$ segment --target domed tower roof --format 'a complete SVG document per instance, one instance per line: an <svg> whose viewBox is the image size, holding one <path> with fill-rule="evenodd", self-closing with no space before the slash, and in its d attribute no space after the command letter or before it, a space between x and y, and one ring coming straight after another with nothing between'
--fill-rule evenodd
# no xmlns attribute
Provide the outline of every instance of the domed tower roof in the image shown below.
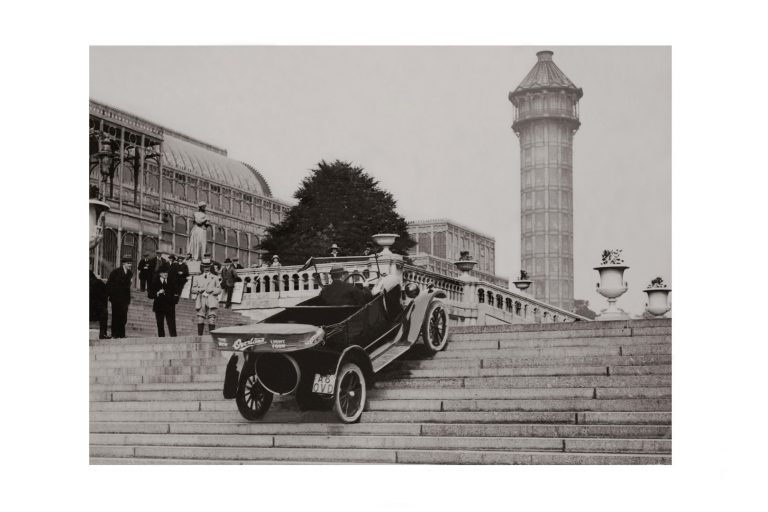
<svg viewBox="0 0 768 512"><path fill-rule="evenodd" d="M538 61L527 75L514 91L510 92L509 99L514 102L515 97L529 91L541 89L560 89L571 90L577 93L579 99L583 94L582 89L577 87L559 68L552 60L553 52L547 50L537 52Z"/></svg>

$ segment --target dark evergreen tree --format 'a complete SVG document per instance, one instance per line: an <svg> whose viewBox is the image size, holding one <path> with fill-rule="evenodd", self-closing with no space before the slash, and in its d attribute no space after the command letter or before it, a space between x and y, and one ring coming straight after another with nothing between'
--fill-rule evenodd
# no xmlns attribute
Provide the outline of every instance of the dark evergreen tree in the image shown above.
<svg viewBox="0 0 768 512"><path fill-rule="evenodd" d="M321 161L311 175L304 179L294 196L299 202L288 213L282 223L269 227L261 246L272 255L279 255L281 263L285 265L303 264L310 256L328 256L332 244L337 244L341 249L340 255L362 255L375 233L394 233L400 236L390 250L403 256L416 243L408 234L406 220L396 212L396 202L390 193L379 188L377 181L364 172L362 168L353 166L349 163L337 160L332 163Z"/></svg>

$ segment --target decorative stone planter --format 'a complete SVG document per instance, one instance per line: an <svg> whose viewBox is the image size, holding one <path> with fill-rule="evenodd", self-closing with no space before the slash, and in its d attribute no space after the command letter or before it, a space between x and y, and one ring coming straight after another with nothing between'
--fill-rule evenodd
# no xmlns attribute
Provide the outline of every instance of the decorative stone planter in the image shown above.
<svg viewBox="0 0 768 512"><path fill-rule="evenodd" d="M671 291L671 288L648 288L644 290L648 297L648 302L646 305L646 311L651 314L657 317L661 317L671 310L671 307L669 303L669 295Z"/></svg>
<svg viewBox="0 0 768 512"><path fill-rule="evenodd" d="M611 320L622 320L629 319L629 315L625 312L616 306L617 298L624 294L628 288L628 284L623 280L624 271L630 267L623 265L603 265L593 268L599 272L600 281L597 285L597 292L608 300L608 307L597 316L596 320L606 321Z"/></svg>
<svg viewBox="0 0 768 512"><path fill-rule="evenodd" d="M470 260L459 260L454 262L454 264L461 273L460 278L465 281L471 280L472 278L469 273L476 265L478 261Z"/></svg>
<svg viewBox="0 0 768 512"><path fill-rule="evenodd" d="M527 280L519 280L513 281L513 283L516 287L516 288L522 292L524 292L529 288L533 281L525 279Z"/></svg>
<svg viewBox="0 0 768 512"><path fill-rule="evenodd" d="M382 247L381 255L391 255L392 253L389 248L394 244L399 235L395 234L376 234L372 236L372 237L377 244Z"/></svg>

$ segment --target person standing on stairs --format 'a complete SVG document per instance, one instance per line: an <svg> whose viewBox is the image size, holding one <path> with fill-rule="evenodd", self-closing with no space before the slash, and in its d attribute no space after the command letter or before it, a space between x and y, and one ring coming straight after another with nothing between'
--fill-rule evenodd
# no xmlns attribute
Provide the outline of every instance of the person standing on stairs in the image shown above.
<svg viewBox="0 0 768 512"><path fill-rule="evenodd" d="M176 288L176 305L188 279L189 273L188 267L184 260L180 257L178 258L174 255L170 255L170 275Z"/></svg>
<svg viewBox="0 0 768 512"><path fill-rule="evenodd" d="M219 277L211 273L211 263L210 259L203 259L201 266L202 268L202 274L194 276L192 286L192 293L196 295L195 304L198 335L202 335L204 331L204 326L207 319L209 328L209 332L215 329L216 317L221 290Z"/></svg>
<svg viewBox="0 0 768 512"><path fill-rule="evenodd" d="M152 272L149 258L147 253L144 253L142 258L139 262L137 266L138 273L140 284L140 291L142 292L146 291L147 286L151 283L151 278Z"/></svg>
<svg viewBox="0 0 768 512"><path fill-rule="evenodd" d="M163 262L162 251L158 250L157 249L155 257L149 260L148 265L148 269L149 271L147 277L148 283L152 282L157 274L160 266Z"/></svg>
<svg viewBox="0 0 768 512"><path fill-rule="evenodd" d="M104 282L100 279L90 269L90 321L99 320L99 339L112 339L107 333L108 323L108 297L107 288Z"/></svg>
<svg viewBox="0 0 768 512"><path fill-rule="evenodd" d="M153 311L155 314L159 337L165 337L164 324L167 323L170 337L176 337L175 306L176 306L178 290L176 284L177 279L173 276L169 274L169 266L164 263L158 268L158 274L151 283L149 289L149 297L153 299Z"/></svg>
<svg viewBox="0 0 768 512"><path fill-rule="evenodd" d="M230 258L226 258L224 262L224 266L221 271L221 286L226 294L225 308L231 308L232 295L235 283L239 279L236 271L231 262Z"/></svg>
<svg viewBox="0 0 768 512"><path fill-rule="evenodd" d="M128 308L131 300L132 266L132 257L123 257L121 260L121 266L113 270L110 274L106 284L109 299L112 304L112 338L125 338L125 327L127 320Z"/></svg>

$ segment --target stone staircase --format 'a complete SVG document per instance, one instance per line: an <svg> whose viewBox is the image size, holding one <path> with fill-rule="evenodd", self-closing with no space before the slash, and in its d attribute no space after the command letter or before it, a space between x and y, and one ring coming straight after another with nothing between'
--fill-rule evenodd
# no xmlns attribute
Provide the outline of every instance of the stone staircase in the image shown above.
<svg viewBox="0 0 768 512"><path fill-rule="evenodd" d="M146 292L143 293L137 290L132 290L131 302L128 313L128 320L126 324L126 334L128 338L139 337L152 337L157 336L157 326L155 316L152 310L153 301L147 297ZM195 316L194 300L180 299L176 307L176 323L178 336L196 335L197 331ZM252 321L238 312L224 308L222 302L222 307L218 308L217 319L217 327L228 326L251 323ZM98 330L98 322L90 322L90 328ZM110 323L111 321L111 304L110 306ZM168 336L167 325L166 326L166 336Z"/></svg>
<svg viewBox="0 0 768 512"><path fill-rule="evenodd" d="M221 389L227 357L211 347L210 337L146 338L90 342L90 459L93 464L391 463L474 464L671 464L671 319L616 322L454 328L447 349L430 358L414 349L382 373L371 393L360 424L342 425L331 412L297 412L290 402L276 402L261 422L249 423L241 418L233 401L223 399Z"/></svg>

